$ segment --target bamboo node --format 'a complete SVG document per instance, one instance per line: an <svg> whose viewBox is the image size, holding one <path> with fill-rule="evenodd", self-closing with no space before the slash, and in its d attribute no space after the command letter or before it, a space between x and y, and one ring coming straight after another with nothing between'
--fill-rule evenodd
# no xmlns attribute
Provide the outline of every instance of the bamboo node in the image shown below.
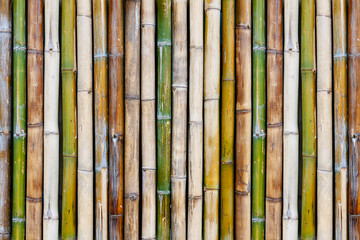
<svg viewBox="0 0 360 240"><path fill-rule="evenodd" d="M34 198L27 196L26 199L27 201L34 202L42 202L42 198Z"/></svg>
<svg viewBox="0 0 360 240"><path fill-rule="evenodd" d="M202 51L203 50L203 46L190 45L190 50L197 50Z"/></svg>
<svg viewBox="0 0 360 240"><path fill-rule="evenodd" d="M315 156L311 155L308 155L302 154L302 157L313 158L317 159L316 158L316 154Z"/></svg>
<svg viewBox="0 0 360 240"><path fill-rule="evenodd" d="M268 47L267 52L268 53L272 53L276 55L283 55L283 51L282 50L274 49L269 49Z"/></svg>
<svg viewBox="0 0 360 240"><path fill-rule="evenodd" d="M251 194L251 191L241 191L235 190L235 192L234 190L235 194L241 195L245 195L246 196Z"/></svg>
<svg viewBox="0 0 360 240"><path fill-rule="evenodd" d="M28 128L33 128L42 127L43 126L43 122L39 122L37 123L27 123Z"/></svg>
<svg viewBox="0 0 360 240"><path fill-rule="evenodd" d="M275 198L269 197L265 197L266 200L272 202L281 202L282 200L282 198Z"/></svg>
<svg viewBox="0 0 360 240"><path fill-rule="evenodd" d="M345 58L349 55L346 53L337 53L333 55L334 60L335 59L340 58Z"/></svg>
<svg viewBox="0 0 360 240"><path fill-rule="evenodd" d="M154 23L141 23L141 25L143 28L146 27L154 27L155 29L156 24Z"/></svg>
<svg viewBox="0 0 360 240"><path fill-rule="evenodd" d="M11 28L7 28L9 29L3 29L5 30L1 29L0 32L0 34L6 34L10 33L11 34L12 33Z"/></svg>
<svg viewBox="0 0 360 240"><path fill-rule="evenodd" d="M5 132L0 132L0 136L9 136L11 133L7 131L3 131Z"/></svg>
<svg viewBox="0 0 360 240"><path fill-rule="evenodd" d="M263 218L259 218L253 217L252 220L252 222L265 222L265 219Z"/></svg>
<svg viewBox="0 0 360 240"><path fill-rule="evenodd" d="M157 190L157 193L160 195L170 195L170 191L167 191Z"/></svg>
<svg viewBox="0 0 360 240"><path fill-rule="evenodd" d="M203 122L201 121L189 121L189 125L202 126L203 126Z"/></svg>
<svg viewBox="0 0 360 240"><path fill-rule="evenodd" d="M15 44L13 48L14 51L26 51L27 47L26 49L26 46L19 45Z"/></svg>
<svg viewBox="0 0 360 240"><path fill-rule="evenodd" d="M187 176L186 175L182 176L177 176L171 175L171 180L182 180L187 178Z"/></svg>
<svg viewBox="0 0 360 240"><path fill-rule="evenodd" d="M116 53L112 54L109 54L108 57L111 58L118 58L123 57L124 54L122 53Z"/></svg>
<svg viewBox="0 0 360 240"><path fill-rule="evenodd" d="M171 46L171 42L169 41L163 41L161 42L160 40L158 43L157 41L157 46L160 47L167 46Z"/></svg>
<svg viewBox="0 0 360 240"><path fill-rule="evenodd" d="M188 199L192 200L196 200L201 199L204 197L201 195L188 195Z"/></svg>
<svg viewBox="0 0 360 240"><path fill-rule="evenodd" d="M27 49L27 53L32 53L38 55L43 55L43 51L42 50L32 49Z"/></svg>
<svg viewBox="0 0 360 240"><path fill-rule="evenodd" d="M265 52L266 51L266 47L257 45L254 45L253 47L253 51L264 51Z"/></svg>
<svg viewBox="0 0 360 240"><path fill-rule="evenodd" d="M136 193L132 193L128 194L125 194L124 197L126 199L131 199L129 200L134 201L138 199L138 194Z"/></svg>
<svg viewBox="0 0 360 240"><path fill-rule="evenodd" d="M156 168L150 167L142 167L142 170L145 171L156 171Z"/></svg>
<svg viewBox="0 0 360 240"><path fill-rule="evenodd" d="M276 123L267 123L267 127L269 128L273 128L282 127L283 126L283 122L280 122Z"/></svg>
<svg viewBox="0 0 360 240"><path fill-rule="evenodd" d="M157 120L171 120L171 116L157 116Z"/></svg>
<svg viewBox="0 0 360 240"><path fill-rule="evenodd" d="M203 188L204 192L209 191L219 191L220 189L220 188L206 187Z"/></svg>
<svg viewBox="0 0 360 240"><path fill-rule="evenodd" d="M12 222L21 222L19 223L25 222L25 218L21 218L13 217L12 220Z"/></svg>
<svg viewBox="0 0 360 240"><path fill-rule="evenodd" d="M237 110L236 109L236 113L242 114L251 112L252 111L251 107L250 109L243 109L239 110L241 109Z"/></svg>
<svg viewBox="0 0 360 240"><path fill-rule="evenodd" d="M250 24L238 24L234 27L237 29L251 30L251 28Z"/></svg>
<svg viewBox="0 0 360 240"><path fill-rule="evenodd" d="M132 95L126 94L125 96L125 100L140 100L140 96L138 95Z"/></svg>

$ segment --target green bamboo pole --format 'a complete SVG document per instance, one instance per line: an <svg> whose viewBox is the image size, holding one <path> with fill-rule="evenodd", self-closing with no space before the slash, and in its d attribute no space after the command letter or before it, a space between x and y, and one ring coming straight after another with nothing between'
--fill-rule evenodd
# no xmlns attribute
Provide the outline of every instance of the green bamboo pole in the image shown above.
<svg viewBox="0 0 360 240"><path fill-rule="evenodd" d="M75 23L76 17L75 0L62 0L61 37L61 66L62 88L62 105L63 127L63 147L63 175L62 190L61 239L76 239L76 189L77 157L77 134L76 111L76 60Z"/></svg>
<svg viewBox="0 0 360 240"><path fill-rule="evenodd" d="M170 239L170 167L171 145L171 0L157 0L157 21L158 25L157 32L157 75L158 79L157 96L157 180L157 240Z"/></svg>
<svg viewBox="0 0 360 240"><path fill-rule="evenodd" d="M265 88L266 81L265 77L266 71L265 53L266 47L265 39L266 35L265 22L265 0L254 0L253 3L253 137L252 162L253 166L252 173L252 239L264 239L265 219L265 150L266 128L266 86Z"/></svg>
<svg viewBox="0 0 360 240"><path fill-rule="evenodd" d="M14 131L13 142L13 179L12 183L13 187L12 194L12 235L11 239L17 240L20 239L25 239L25 177L26 155L26 11L25 13L26 5L25 0L14 0L13 5L13 80L13 127Z"/></svg>
<svg viewBox="0 0 360 240"><path fill-rule="evenodd" d="M316 82L315 43L315 4L314 0L301 0L301 65L302 103L302 159L303 163L302 168L302 188L301 211L301 239L315 239L315 221L316 203L315 199L316 189L316 94L315 86Z"/></svg>

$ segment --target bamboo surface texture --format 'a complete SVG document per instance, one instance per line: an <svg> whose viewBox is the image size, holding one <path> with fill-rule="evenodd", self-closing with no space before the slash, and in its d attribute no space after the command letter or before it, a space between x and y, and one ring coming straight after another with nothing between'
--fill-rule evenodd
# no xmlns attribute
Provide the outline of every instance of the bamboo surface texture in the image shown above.
<svg viewBox="0 0 360 240"><path fill-rule="evenodd" d="M347 239L347 204L348 204L347 200L348 160L348 101L347 64L347 21L346 0L332 0L333 26L333 49L334 93L334 131L335 153L335 199L334 203L335 211L335 238L338 240Z"/></svg>
<svg viewBox="0 0 360 240"><path fill-rule="evenodd" d="M123 171L124 151L124 70L123 66L124 62L124 23L123 0L109 0L108 7L109 13L108 24L109 71L109 132L110 136L109 149L109 239L123 239L123 209L124 175Z"/></svg>
<svg viewBox="0 0 360 240"><path fill-rule="evenodd" d="M219 205L220 173L220 117L219 113L220 109L220 26L220 20L221 0L205 0L205 11L204 60L204 147L204 188L203 239L219 239Z"/></svg>
<svg viewBox="0 0 360 240"><path fill-rule="evenodd" d="M11 53L12 26L11 11L11 0L0 0L0 89L2 89L0 95L0 190L0 240L10 240L10 222L11 198L10 185L11 181L10 177L11 135L11 102L12 104L11 95Z"/></svg>

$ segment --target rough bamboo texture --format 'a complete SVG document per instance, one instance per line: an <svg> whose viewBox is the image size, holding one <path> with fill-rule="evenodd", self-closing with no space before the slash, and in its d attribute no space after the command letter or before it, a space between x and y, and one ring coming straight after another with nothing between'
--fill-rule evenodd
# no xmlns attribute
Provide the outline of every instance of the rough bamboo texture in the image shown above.
<svg viewBox="0 0 360 240"><path fill-rule="evenodd" d="M189 41L189 105L188 134L188 179L187 230L187 239L202 240L202 217L203 195L202 191L203 181L203 96L203 21L203 12L204 0L192 0L189 5L189 27L190 25L189 32L190 32Z"/></svg>
<svg viewBox="0 0 360 240"><path fill-rule="evenodd" d="M110 137L109 148L110 152L109 153L109 239L123 239L123 209L124 175L123 171L124 151L124 67L124 23L123 0L109 0L108 8L109 12L108 32L109 48L109 131Z"/></svg>
<svg viewBox="0 0 360 240"><path fill-rule="evenodd" d="M42 239L42 215L43 169L43 82L43 0L32 0L27 2L27 29L28 38L27 61L27 135L27 166L26 175L27 179L26 184L26 239Z"/></svg>
<svg viewBox="0 0 360 240"><path fill-rule="evenodd" d="M61 66L62 88L62 118L63 122L62 143L62 167L63 171L62 182L62 194L61 239L72 239L76 238L76 200L77 154L77 129L76 106L76 42L75 38L76 34L75 24L76 20L76 15L75 0L62 0L61 25L61 44L62 48L61 53Z"/></svg>
<svg viewBox="0 0 360 240"><path fill-rule="evenodd" d="M11 58L12 54L11 47L12 27L11 10L11 0L0 0L0 90L1 88L0 95L0 190L0 240L10 240L10 211L11 207L10 202L10 183L11 181L10 176L11 132L11 88Z"/></svg>
<svg viewBox="0 0 360 240"><path fill-rule="evenodd" d="M298 196L299 148L298 110L299 86L299 39L298 35L299 13L299 0L285 0L284 3L284 92L284 106L283 113L284 115L283 144L283 210L282 230L283 239L298 239Z"/></svg>
<svg viewBox="0 0 360 240"><path fill-rule="evenodd" d="M252 62L253 66L253 110L252 145L252 198L252 239L263 239L265 234L265 150L266 146L265 142L266 138L266 69L266 44L265 40L266 36L265 21L266 17L265 4L265 0L253 0L253 58Z"/></svg>
<svg viewBox="0 0 360 240"><path fill-rule="evenodd" d="M266 151L266 201L265 206L266 212L265 239L281 240L282 203L282 169L283 157L282 159L283 133L283 0L267 0L267 88L267 128Z"/></svg>
<svg viewBox="0 0 360 240"><path fill-rule="evenodd" d="M13 3L13 60L13 103L13 138L12 142L13 146L12 155L13 160L12 167L12 216L11 239L17 240L21 239L25 239L25 179L26 157L26 85L26 15L25 0L14 0Z"/></svg>
<svg viewBox="0 0 360 240"><path fill-rule="evenodd" d="M204 149L204 188L203 239L219 239L219 217L220 161L220 117L219 113L220 109L220 26L220 20L221 0L205 0L205 32L204 67Z"/></svg>
<svg viewBox="0 0 360 240"><path fill-rule="evenodd" d="M301 0L301 61L300 65L301 69L301 90L302 112L302 187L301 210L301 239L315 239L315 229L316 221L315 217L316 211L316 158L317 154L316 129L316 71L315 48L315 0Z"/></svg>
<svg viewBox="0 0 360 240"><path fill-rule="evenodd" d="M335 207L335 239L340 240L346 240L348 235L347 232L347 197L348 192L347 188L348 170L348 101L347 64L347 17L346 0L332 0L333 26L333 48L334 92L334 121L335 161Z"/></svg>
<svg viewBox="0 0 360 240"><path fill-rule="evenodd" d="M78 165L77 172L78 176L77 183L77 195L78 199L77 210L77 238L80 240L93 239L93 210L94 206L93 179L94 175L93 162L93 91L92 40L92 21L91 0L79 0L77 3L77 50L78 72L77 92L78 126Z"/></svg>

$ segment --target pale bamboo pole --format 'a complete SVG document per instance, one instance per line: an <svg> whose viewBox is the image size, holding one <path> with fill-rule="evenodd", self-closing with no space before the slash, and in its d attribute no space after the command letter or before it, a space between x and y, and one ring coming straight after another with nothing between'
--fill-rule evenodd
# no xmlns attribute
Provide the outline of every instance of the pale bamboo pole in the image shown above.
<svg viewBox="0 0 360 240"><path fill-rule="evenodd" d="M141 223L142 233L141 237L145 240L156 239L156 122L156 107L155 96L156 77L155 72L156 68L155 63L155 30L156 15L155 8L156 0L143 0L141 4L141 60L141 124L142 180L142 218Z"/></svg>
<svg viewBox="0 0 360 240"><path fill-rule="evenodd" d="M189 44L190 63L189 64L189 98L188 149L188 185L187 236L188 239L198 240L202 240L202 216L203 196L202 192L203 180L203 99L203 31L203 12L204 0L192 0L189 4L190 37Z"/></svg>
<svg viewBox="0 0 360 240"><path fill-rule="evenodd" d="M285 0L284 3L284 108L283 112L284 116L283 143L283 219L282 223L283 235L283 239L298 239L298 200L299 156L299 139L298 118L299 74L299 39L298 35L299 15L299 0Z"/></svg>
<svg viewBox="0 0 360 240"><path fill-rule="evenodd" d="M125 198L124 219L124 235L125 239L134 240L139 239L140 235L139 207L140 177L140 148L139 144L140 136L140 5L140 1L126 0L125 5L125 134L125 150L124 161L125 165L124 169L125 177L124 200Z"/></svg>
<svg viewBox="0 0 360 240"><path fill-rule="evenodd" d="M204 209L203 216L204 220L203 227L203 239L219 239L219 210L220 166L220 117L219 113L220 109L220 26L220 20L221 0L206 0L205 5L205 22L204 77L204 164Z"/></svg>
<svg viewBox="0 0 360 240"><path fill-rule="evenodd" d="M332 143L332 87L332 36L331 19L331 0L316 0L316 15L317 69L317 141L319 145L317 159L317 239L333 239L333 158L332 154L333 150Z"/></svg>

